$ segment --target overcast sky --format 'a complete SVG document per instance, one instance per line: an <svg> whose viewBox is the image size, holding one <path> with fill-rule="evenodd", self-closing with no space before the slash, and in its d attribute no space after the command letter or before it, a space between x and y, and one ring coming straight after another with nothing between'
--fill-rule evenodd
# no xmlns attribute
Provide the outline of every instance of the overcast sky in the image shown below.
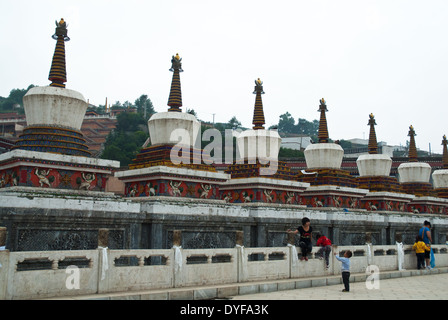
<svg viewBox="0 0 448 320"><path fill-rule="evenodd" d="M378 140L393 145L406 144L410 124L415 127L417 148L442 153L441 141L444 134L448 134L446 93L448 86L448 0L413 1L409 0L362 1L320 0L237 1L189 0L180 1L132 0L49 1L0 0L0 96L6 97L13 88L27 88L29 84L44 86L50 83L47 79L56 42L51 37L55 30L55 21L64 18L68 24L68 34L71 40L66 43L67 79L66 87L78 91L94 105L104 104L107 96L109 102L134 102L141 94L147 94L158 112L166 111L172 73L168 71L172 54L180 53L184 71L181 75L183 110L193 108L201 119L209 121L226 122L234 115L247 127L251 127L255 97L253 93L255 79L260 78L264 83L263 105L267 127L277 123L280 115L288 111L296 119L319 120L319 99L325 98L328 107L327 120L330 139L369 138L368 115L373 112L377 121L376 132Z"/></svg>

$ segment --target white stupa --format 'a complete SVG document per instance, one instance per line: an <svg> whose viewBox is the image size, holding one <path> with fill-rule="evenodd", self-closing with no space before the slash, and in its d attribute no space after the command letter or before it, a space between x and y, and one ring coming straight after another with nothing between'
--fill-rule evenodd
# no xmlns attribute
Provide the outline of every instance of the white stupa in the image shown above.
<svg viewBox="0 0 448 320"><path fill-rule="evenodd" d="M276 130L267 130L264 128L265 120L261 95L264 94L263 87L263 82L258 78L255 82L256 85L253 93L256 94L253 121L253 129L243 131L237 136L236 141L239 157L240 155L240 160L245 161L250 163L254 163L258 160L265 161L273 160L274 161L278 161L278 155L281 143L281 138Z"/></svg>
<svg viewBox="0 0 448 320"><path fill-rule="evenodd" d="M125 184L125 196L134 198L145 197L168 197L172 200L187 201L193 200L198 201L220 201L219 186L230 178L228 174L216 171L215 167L208 163L209 158L202 153L200 141L200 123L193 114L181 112L182 100L180 74L183 70L180 56L177 54L170 59L172 64L170 70L173 74L168 102L169 108L167 112L160 112L152 115L148 122L148 127L151 145L141 149L129 166L129 170L116 172L115 176Z"/></svg>
<svg viewBox="0 0 448 320"><path fill-rule="evenodd" d="M355 177L351 176L350 172L341 169L344 152L343 148L338 143L329 143L329 137L326 118L327 106L325 101L322 97L319 108L320 118L318 136L318 143L312 144L307 147L304 152L307 168L307 170L302 170L302 175L299 177L300 181L308 182L312 185L304 192L302 197L305 201L307 206L319 207L320 206L342 208L358 208L360 199L368 193L368 190L357 188L357 183Z"/></svg>
<svg viewBox="0 0 448 320"><path fill-rule="evenodd" d="M116 161L92 158L81 130L82 123L88 106L84 97L81 93L64 87L67 80L65 54L65 42L71 39L67 35L67 25L63 18L56 25L56 31L52 38L57 40L48 79L52 82L49 86L33 87L26 94L23 99L27 125L11 151L0 155L0 170L5 168L5 174L8 178L8 182L2 191L8 190L38 193L71 194L91 196L113 196L108 194L106 185L114 170L120 168L120 163Z"/></svg>
<svg viewBox="0 0 448 320"><path fill-rule="evenodd" d="M302 182L295 181L296 173L291 170L285 163L278 161L278 156L282 139L276 130L268 130L264 129L265 121L261 95L264 94L263 87L263 82L258 78L255 82L255 89L253 93L256 94L253 118L253 128L239 133L236 140L238 150L236 162L230 165L226 172L231 173L231 179L226 183L221 186L220 190L223 194L223 198L230 202L240 202L248 204L259 205L256 203L279 203L291 205L295 205L299 204L299 194L310 185Z"/></svg>
<svg viewBox="0 0 448 320"><path fill-rule="evenodd" d="M416 134L412 124L409 128L410 143L409 146L409 162L400 164L398 168L399 178L399 182L402 184L413 184L417 183L422 184L429 184L430 179L431 175L431 166L427 163L422 162L418 162L417 155L417 151L415 141L415 136Z"/></svg>
<svg viewBox="0 0 448 320"><path fill-rule="evenodd" d="M370 126L369 142L368 146L369 152L368 154L360 155L357 160L357 164L360 177L371 176L384 176L389 177L392 164L392 160L389 156L382 154L378 154L377 140L374 125L376 125L373 113L369 114L369 121L368 125Z"/></svg>
<svg viewBox="0 0 448 320"><path fill-rule="evenodd" d="M308 145L304 152L306 163L308 169L340 169L342 162L344 152L342 148L339 144L329 143L329 138L325 113L328 111L325 100L322 98L320 101L320 105L319 109L320 113L320 118L318 136L318 143Z"/></svg>
<svg viewBox="0 0 448 320"><path fill-rule="evenodd" d="M390 176L390 172L392 164L392 160L389 156L382 154L378 154L378 148L375 128L376 122L372 112L369 116L369 120L368 124L370 128L368 148L369 153L361 155L357 158L357 163L359 174L357 180L360 188L369 189L370 192L361 200L361 208L371 211L405 211L407 205L415 196L403 193L401 186L396 178Z"/></svg>
<svg viewBox="0 0 448 320"><path fill-rule="evenodd" d="M406 193L415 195L415 197L408 205L408 211L414 213L432 213L447 214L448 200L437 196L436 192L433 186L430 182L432 167L427 163L417 161L417 151L414 136L416 135L413 127L411 124L409 132L410 139L409 150L409 162L400 164L398 168L399 180ZM438 179L436 173L436 185L441 184L443 179Z"/></svg>

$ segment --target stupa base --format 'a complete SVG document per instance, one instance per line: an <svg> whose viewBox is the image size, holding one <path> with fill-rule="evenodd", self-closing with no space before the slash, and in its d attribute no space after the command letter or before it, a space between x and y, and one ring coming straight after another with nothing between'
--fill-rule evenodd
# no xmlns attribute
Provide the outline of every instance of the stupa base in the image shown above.
<svg viewBox="0 0 448 320"><path fill-rule="evenodd" d="M193 169L182 167L158 166L151 166L142 168L116 172L115 177L125 183L125 196L133 198L142 197L167 196L168 197L181 197L203 199L213 199L220 200L220 194L219 189L221 184L229 179L229 175L223 173Z"/></svg>
<svg viewBox="0 0 448 320"><path fill-rule="evenodd" d="M403 193L397 193L384 191L376 192L371 191L360 201L361 205L361 208L370 211L391 211L406 212L408 203L412 201L416 196Z"/></svg>
<svg viewBox="0 0 448 320"><path fill-rule="evenodd" d="M439 198L428 196L421 197L415 197L407 206L407 211L412 213L421 214L419 213L436 214L440 214L444 215L448 214L448 199Z"/></svg>
<svg viewBox="0 0 448 320"><path fill-rule="evenodd" d="M323 185L321 186L312 186L305 190L302 195L303 203L304 204L309 207L330 207L350 209L360 209L360 201L370 190L356 188L344 187L333 185Z"/></svg>
<svg viewBox="0 0 448 320"><path fill-rule="evenodd" d="M115 161L49 153L16 149L0 155L0 188L10 188L21 187L21 191L29 187L31 191L35 188L56 190L73 191L84 191L105 192L107 180L119 166L119 162Z"/></svg>

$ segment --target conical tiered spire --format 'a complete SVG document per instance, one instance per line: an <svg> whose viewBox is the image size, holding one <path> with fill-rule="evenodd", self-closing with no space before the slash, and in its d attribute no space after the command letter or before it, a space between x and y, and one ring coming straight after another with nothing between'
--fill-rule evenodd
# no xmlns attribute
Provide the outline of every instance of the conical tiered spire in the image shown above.
<svg viewBox="0 0 448 320"><path fill-rule="evenodd" d="M443 137L442 143L443 149L442 164L442 168L444 169L448 169L448 152L447 148L448 142L445 134Z"/></svg>
<svg viewBox="0 0 448 320"><path fill-rule="evenodd" d="M169 70L173 72L173 75L170 92L168 103L169 108L168 111L171 112L181 112L182 100L180 77L179 73L184 71L181 66L181 62L182 58L179 57L178 52L175 57L174 55L171 60L172 66Z"/></svg>
<svg viewBox="0 0 448 320"><path fill-rule="evenodd" d="M264 94L263 87L263 82L262 82L259 77L255 82L256 85L253 93L256 94L255 106L254 111L253 120L254 130L263 129L264 129L265 120L264 115L261 94Z"/></svg>
<svg viewBox="0 0 448 320"><path fill-rule="evenodd" d="M415 142L415 138L416 134L412 125L408 128L410 129L408 135L409 137L410 135L409 154L409 162L418 162L417 155L417 150Z"/></svg>
<svg viewBox="0 0 448 320"><path fill-rule="evenodd" d="M325 112L327 112L326 102L325 101L323 97L320 101L319 112L320 110L320 118L318 136L319 143L328 143L329 139L329 135L328 133L326 117Z"/></svg>
<svg viewBox="0 0 448 320"><path fill-rule="evenodd" d="M65 46L64 42L71 40L67 35L67 25L62 17L59 23L56 20L56 29L55 34L51 37L57 41L56 46L48 79L53 82L49 85L51 86L65 88L65 82L67 81L66 74L65 50Z"/></svg>
<svg viewBox="0 0 448 320"><path fill-rule="evenodd" d="M369 154L377 154L378 152L377 140L376 135L375 128L376 122L374 118L374 115L371 113L369 116L369 121L368 125L370 125L370 129L368 146Z"/></svg>

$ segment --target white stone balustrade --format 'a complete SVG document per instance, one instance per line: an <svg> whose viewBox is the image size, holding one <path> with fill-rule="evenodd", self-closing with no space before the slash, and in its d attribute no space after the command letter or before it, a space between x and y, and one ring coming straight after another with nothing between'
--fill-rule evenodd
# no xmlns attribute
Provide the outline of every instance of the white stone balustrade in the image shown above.
<svg viewBox="0 0 448 320"><path fill-rule="evenodd" d="M107 268L103 268L103 249L94 250L27 252L18 252L0 251L0 299L27 299L84 295L102 293L138 291L197 286L206 286L239 283L249 283L265 280L296 279L340 274L340 264L331 253L329 270L325 269L325 261L318 259L318 247L314 247L308 261L301 261L292 257L293 252L297 252L300 258L301 250L292 246L280 247L248 248L237 246L229 249L162 249L106 250ZM399 264L398 245L380 246L362 246L339 246L332 249L342 255L344 251L350 250L354 253L351 259L351 270L353 274L364 273L369 265L376 265L380 272L398 270ZM410 270L416 269L416 256L411 245L403 245L402 269ZM447 245L433 245L436 262L436 267L448 267ZM176 260L175 250L181 250L181 265ZM76 279L75 271L80 273Z"/></svg>

